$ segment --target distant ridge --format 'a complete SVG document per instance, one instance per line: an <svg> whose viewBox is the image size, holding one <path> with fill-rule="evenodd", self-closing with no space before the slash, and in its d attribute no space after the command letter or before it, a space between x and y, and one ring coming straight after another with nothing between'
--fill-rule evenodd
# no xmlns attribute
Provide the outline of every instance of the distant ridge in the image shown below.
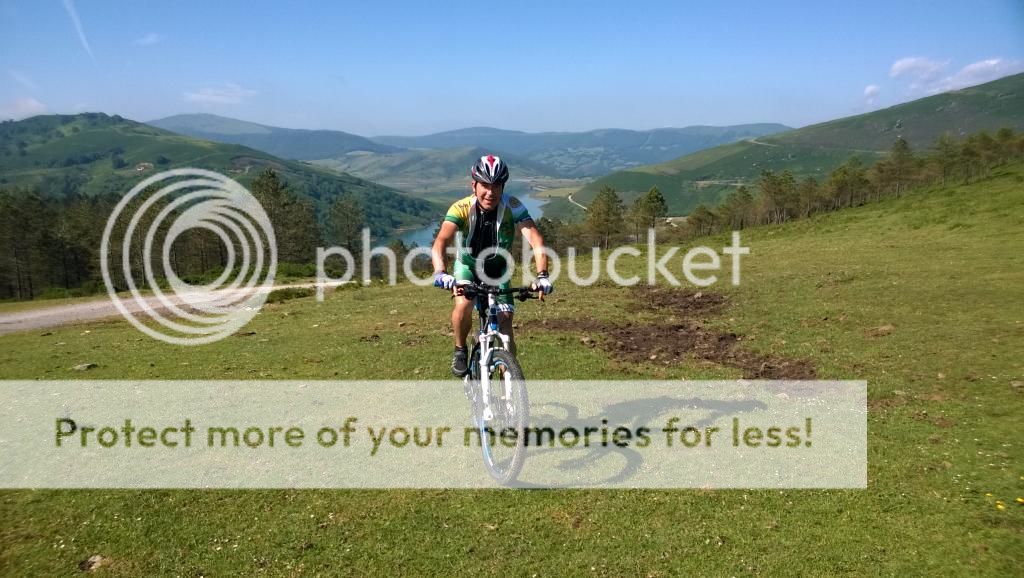
<svg viewBox="0 0 1024 578"><path fill-rule="evenodd" d="M375 142L360 136L340 131L279 128L210 114L182 114L151 121L146 124L183 135L230 144L239 144L284 158L306 160L329 158L356 151L383 153L397 152L401 148Z"/></svg>
<svg viewBox="0 0 1024 578"><path fill-rule="evenodd" d="M583 132L553 132L531 133L487 127L472 127L422 136L379 136L372 139L379 143L413 149L438 149L479 147L503 151L549 167L549 172L560 176L579 177L599 176L617 169L668 160L688 153L748 138L753 138L789 130L786 125L766 123L719 127L709 126L694 126L682 128L665 128L641 131L622 129L600 129Z"/></svg>
<svg viewBox="0 0 1024 578"><path fill-rule="evenodd" d="M754 182L763 170L789 170L795 174L821 177L855 154L868 164L882 157L898 137L904 138L916 149L928 148L943 132L958 136L986 130L993 131L1005 126L1018 130L1024 129L1024 74L1018 74L976 86L927 97L865 114L847 117L773 135L748 139L704 150L665 162L615 172L593 181L573 196L575 201L587 204L602 187L611 186L629 200L657 185L665 196L672 214L685 214L701 203L715 204L739 182Z"/></svg>

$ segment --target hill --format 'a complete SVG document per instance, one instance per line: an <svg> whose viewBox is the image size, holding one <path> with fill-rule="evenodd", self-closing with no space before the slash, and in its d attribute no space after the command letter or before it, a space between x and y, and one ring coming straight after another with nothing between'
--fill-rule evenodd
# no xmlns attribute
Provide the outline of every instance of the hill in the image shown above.
<svg viewBox="0 0 1024 578"><path fill-rule="evenodd" d="M602 129L583 132L554 132L530 133L483 127L477 127L413 137L399 136L372 137L376 142L408 148L427 149L477 147L497 150L520 156L547 167L548 174L571 177L590 177L602 175L621 168L659 162L703 149L747 138L753 138L788 130L787 126L776 124L750 124L725 127L697 126L640 131L620 129Z"/></svg>
<svg viewBox="0 0 1024 578"><path fill-rule="evenodd" d="M890 147L897 136L904 138L912 147L920 149L931 146L936 137L946 132L961 136L987 130L992 132L1004 126L1016 129L1024 127L1024 72L980 85L923 98L869 113L818 124L757 140L772 144L859 150L885 151Z"/></svg>
<svg viewBox="0 0 1024 578"><path fill-rule="evenodd" d="M821 176L855 154L868 164L882 157L898 137L903 137L916 149L928 148L941 134L963 135L983 130L995 130L1005 126L1018 130L1024 127L1024 74L1018 74L977 86L932 96L873 112L818 124L774 135L754 138L705 150L666 162L613 173L591 182L573 197L586 205L602 186L612 186L628 201L656 185L665 195L672 213L685 214L701 203L716 203L737 184L753 182L763 170L789 170L799 176Z"/></svg>
<svg viewBox="0 0 1024 578"><path fill-rule="evenodd" d="M322 216L337 196L350 193L363 199L368 221L376 234L391 234L396 227L422 225L439 210L429 202L407 196L391 188L348 175L294 161L285 160L244 146L218 143L187 137L123 118L99 113L85 113L76 115L47 115L0 123L0 186L36 187L45 195L68 195L78 193L86 195L124 194L143 177L160 170L181 167L205 168L229 175L246 185L262 168L273 168L300 193L310 197Z"/></svg>
<svg viewBox="0 0 1024 578"><path fill-rule="evenodd" d="M150 121L146 124L191 137L231 144L244 145L282 158L308 160L334 157L355 151L383 153L396 152L400 148L375 142L360 136L340 131L295 129L268 126L210 114L183 114Z"/></svg>
<svg viewBox="0 0 1024 578"><path fill-rule="evenodd" d="M315 164L350 173L354 175L412 193L446 197L454 193L464 195L467 188L469 168L484 154L497 154L509 163L512 181L557 178L548 167L525 158L495 150L471 147L445 149L418 149L389 154L352 153L336 158L314 161Z"/></svg>

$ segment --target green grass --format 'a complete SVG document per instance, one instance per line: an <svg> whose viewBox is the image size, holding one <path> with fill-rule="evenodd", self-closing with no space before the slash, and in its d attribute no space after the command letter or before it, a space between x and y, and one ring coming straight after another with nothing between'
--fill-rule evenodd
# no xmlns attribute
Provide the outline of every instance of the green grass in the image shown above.
<svg viewBox="0 0 1024 578"><path fill-rule="evenodd" d="M868 380L868 490L861 491L9 491L1 493L0 568L8 575L75 574L77 562L97 553L112 559L105 575L399 574L664 576L675 575L1009 575L1018 573L1024 544L1024 507L1013 502L1024 493L1024 457L1019 440L1023 397L1010 383L1024 379L1024 212L1024 166L1019 165L975 185L932 190L782 226L743 231L743 243L750 247L740 286L715 286L730 295L730 308L709 323L740 333L755 350L812 359L821 377ZM153 341L118 321L0 337L0 375L6 378L81 378L68 368L88 361L99 365L85 377L161 379L264 378L445 378L451 339L445 335L449 301L437 290L400 286L337 290L322 305L305 298L267 306L248 327L255 335L233 337L205 347L185 349ZM677 367L623 364L580 344L576 334L531 330L518 335L526 375L543 379L736 377L735 370L693 362ZM629 291L606 285L579 289L562 282L548 304L527 303L516 318L628 320ZM870 329L889 323L892 334L873 338ZM725 245L725 237L700 240L713 248Z"/></svg>

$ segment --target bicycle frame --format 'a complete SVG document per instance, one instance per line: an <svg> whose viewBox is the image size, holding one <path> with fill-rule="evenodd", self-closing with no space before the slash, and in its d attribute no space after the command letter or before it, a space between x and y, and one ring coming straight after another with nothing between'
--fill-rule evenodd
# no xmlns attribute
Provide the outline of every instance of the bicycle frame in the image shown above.
<svg viewBox="0 0 1024 578"><path fill-rule="evenodd" d="M510 336L499 331L497 296L493 289L471 284L463 289L463 295L474 300L474 306L478 313L480 325L477 336L477 343L473 350L479 349L479 357L477 364L478 386L483 408L482 417L485 422L494 419L489 393L490 381L490 368L494 351L498 349L510 350ZM501 290L502 294L518 295L521 301L527 299L529 294L537 289L523 288ZM473 373L472 368L464 379L469 395L472 384ZM504 383L506 396L511 396L511 383ZM486 306L482 300L483 295L487 296Z"/></svg>
<svg viewBox="0 0 1024 578"><path fill-rule="evenodd" d="M486 307L482 301L479 294L475 297L475 307L479 315L479 321L480 325L477 337L477 346L479 350L478 373L479 378L478 382L483 408L482 416L485 421L491 421L494 417L489 395L491 358L494 350L498 348L509 350L510 337L499 331L497 299L493 293L488 293ZM492 343L496 340L500 340L500 344L496 346ZM471 381L471 374L464 379ZM507 390L505 394L511 394ZM510 387L506 383L506 388Z"/></svg>

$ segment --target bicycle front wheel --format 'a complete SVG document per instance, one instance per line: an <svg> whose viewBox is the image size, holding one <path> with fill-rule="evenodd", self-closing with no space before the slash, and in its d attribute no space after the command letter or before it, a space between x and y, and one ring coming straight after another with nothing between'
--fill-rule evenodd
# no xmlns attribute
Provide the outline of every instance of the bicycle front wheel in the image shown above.
<svg viewBox="0 0 1024 578"><path fill-rule="evenodd" d="M478 414L484 461L489 474L500 484L509 485L517 478L525 461L527 442L527 429L529 422L529 406L525 378L518 362L510 352L503 350L492 351L488 396L493 414L492 420L484 420L482 413Z"/></svg>

